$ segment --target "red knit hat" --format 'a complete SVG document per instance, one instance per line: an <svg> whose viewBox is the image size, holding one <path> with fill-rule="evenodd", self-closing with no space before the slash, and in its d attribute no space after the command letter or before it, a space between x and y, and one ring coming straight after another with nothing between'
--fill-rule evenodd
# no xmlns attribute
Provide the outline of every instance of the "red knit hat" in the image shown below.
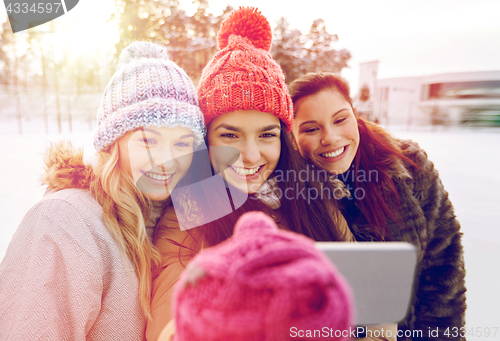
<svg viewBox="0 0 500 341"><path fill-rule="evenodd" d="M176 286L174 294L174 312L176 328L175 341L216 340L261 341L270 340L274 341L289 340L294 331L305 330L328 330L333 340L343 340L351 326L353 307L350 287L325 255L315 248L314 241L302 235L278 229L274 221L262 212L250 212L242 216L237 223L232 237L217 246L203 250L190 262Z"/></svg>
<svg viewBox="0 0 500 341"><path fill-rule="evenodd" d="M198 87L198 95L201 108L205 118L205 124L208 125L212 119L222 114L239 110L255 110L275 115L287 126L287 132L291 131L293 120L293 113L292 102L288 93L283 73L280 67L271 57L270 51L272 40L271 28L268 21L256 8L248 7L241 7L231 13L229 17L222 22L218 37L218 42L220 50L207 65L203 71Z"/></svg>

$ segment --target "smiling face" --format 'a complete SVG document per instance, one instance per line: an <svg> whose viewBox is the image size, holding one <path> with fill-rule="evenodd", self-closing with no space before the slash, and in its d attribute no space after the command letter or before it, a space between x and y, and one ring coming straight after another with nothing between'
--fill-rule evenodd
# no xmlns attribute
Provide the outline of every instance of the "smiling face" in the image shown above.
<svg viewBox="0 0 500 341"><path fill-rule="evenodd" d="M208 147L221 146L233 147L240 151L240 157L234 162L227 162L211 152L211 161L214 169L221 171L224 177L230 184L246 193L255 193L275 169L278 163L281 151L281 142L280 137L281 131L280 120L274 115L254 110L240 110L221 115L212 120L208 127Z"/></svg>
<svg viewBox="0 0 500 341"><path fill-rule="evenodd" d="M296 104L296 115L292 131L300 152L304 156L308 157L318 166L332 174L340 174L346 172L352 164L359 145L359 133L357 123L352 107L338 91L331 89L325 89L316 94L301 98Z"/></svg>
<svg viewBox="0 0 500 341"><path fill-rule="evenodd" d="M194 137L192 131L183 127L160 127L148 126L141 129L129 132L118 140L120 154L119 163L120 167L128 172L139 190L145 194L150 200L159 201L167 199L172 191L187 172L192 162Z"/></svg>

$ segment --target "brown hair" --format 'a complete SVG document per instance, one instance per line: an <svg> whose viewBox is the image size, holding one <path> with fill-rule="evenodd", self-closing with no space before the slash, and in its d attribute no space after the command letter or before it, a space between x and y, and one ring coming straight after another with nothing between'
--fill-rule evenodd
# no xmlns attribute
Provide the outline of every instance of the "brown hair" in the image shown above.
<svg viewBox="0 0 500 341"><path fill-rule="evenodd" d="M313 73L308 73L298 78L291 83L288 88L294 106L294 117L296 114L296 103L302 98L316 94L325 89L329 89L338 91L352 107L352 100L350 96L350 88L347 82L341 77L335 74L326 72L317 72Z"/></svg>
<svg viewBox="0 0 500 341"><path fill-rule="evenodd" d="M383 239L391 239L390 233L387 226L387 217L391 218L398 223L401 223L401 205L398 191L391 177L391 166L398 160L404 160L412 165L416 166L410 159L403 155L394 138L387 132L377 125L361 118L356 118L360 137L360 143L354 159L354 174L358 174L359 170L376 170L379 177L378 182L366 181L359 181L355 176L354 187L363 189L366 197L359 201L360 207L378 238ZM289 87L290 95L295 106L293 115L296 115L297 103L300 99L316 94L323 90L330 90L337 91L352 106L352 100L349 94L350 88L346 80L336 74L325 72L319 72L305 74L292 82ZM355 115L357 111L353 108Z"/></svg>

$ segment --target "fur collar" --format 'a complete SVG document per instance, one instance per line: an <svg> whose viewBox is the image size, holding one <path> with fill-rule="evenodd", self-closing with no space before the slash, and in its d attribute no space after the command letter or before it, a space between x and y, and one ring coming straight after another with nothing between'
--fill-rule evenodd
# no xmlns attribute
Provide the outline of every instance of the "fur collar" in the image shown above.
<svg viewBox="0 0 500 341"><path fill-rule="evenodd" d="M412 177L407 168L404 164L403 160L399 158L397 158L389 165L388 172L389 176L394 180L399 180L403 181L407 179L411 179Z"/></svg>
<svg viewBox="0 0 500 341"><path fill-rule="evenodd" d="M405 165L403 159L393 157L393 161L388 167L388 173L390 177L394 180L400 180L402 181L413 178ZM400 150L405 154L405 152L401 145L412 141L402 141L398 139L392 139L392 144L396 146L396 148Z"/></svg>
<svg viewBox="0 0 500 341"><path fill-rule="evenodd" d="M84 189L89 189L93 173L92 166L85 164L83 160L83 149L77 149L68 141L64 141L51 145L44 156L45 169L45 173L42 177L42 184L47 186L47 191L50 192L71 188Z"/></svg>

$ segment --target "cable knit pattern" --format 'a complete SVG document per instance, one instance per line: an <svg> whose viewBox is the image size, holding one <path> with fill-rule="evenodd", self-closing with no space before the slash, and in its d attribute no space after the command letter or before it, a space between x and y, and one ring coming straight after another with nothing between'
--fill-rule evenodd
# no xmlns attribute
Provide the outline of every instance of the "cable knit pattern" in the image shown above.
<svg viewBox="0 0 500 341"><path fill-rule="evenodd" d="M419 265L415 296L406 319L398 325L403 335L405 331L422 330L426 339L429 330L439 329L439 337L432 340L464 340L464 338L443 335L446 329L455 327L459 329L465 325L466 296L464 259L461 238L460 225L454 214L453 207L444 188L437 171L425 152L414 141L397 141L404 155L413 161L419 168L406 164L394 165L393 179L401 200L403 227L391 221L389 227L394 240L410 242L420 250ZM377 240L365 217L357 208L354 202L343 200L342 205L346 211L344 215L353 233L360 242ZM411 338L401 337L397 340L411 340Z"/></svg>
<svg viewBox="0 0 500 341"><path fill-rule="evenodd" d="M23 219L10 244L0 268L0 341L14 340L140 340L144 339L145 318L139 305L138 281L133 268L126 256L121 254L116 243L106 228L102 219L102 209L86 190L65 189L47 196L30 210Z"/></svg>
<svg viewBox="0 0 500 341"><path fill-rule="evenodd" d="M255 110L275 115L286 125L289 133L293 122L292 103L287 88L282 70L274 60L269 52L272 36L270 25L265 17L255 8L241 7L233 12L222 24L218 36L219 45L222 50L217 53L204 69L198 87L200 106L205 118L206 126L216 117L222 114L239 110Z"/></svg>
<svg viewBox="0 0 500 341"><path fill-rule="evenodd" d="M94 138L95 148L99 151L105 149L120 137L129 131L150 125L161 127L173 127L180 126L192 130L195 135L195 147L203 143L204 131L203 117L198 105L195 87L185 72L173 62L169 58L165 48L149 42L135 42L126 48L121 54L117 70L106 87L101 104L98 111L98 128Z"/></svg>
<svg viewBox="0 0 500 341"><path fill-rule="evenodd" d="M247 341L254 340L270 341L289 340L291 327L295 327L299 330L318 330L326 326L335 330L350 330L353 314L353 304L350 287L326 256L315 248L314 241L304 236L289 231L279 230L272 218L261 212L246 212L237 222L232 237L214 247L205 249L198 253L188 265L175 287L174 298L174 307L176 330L175 341L183 341L206 340L206 341L227 340ZM348 337L334 335L333 340L346 340Z"/></svg>

